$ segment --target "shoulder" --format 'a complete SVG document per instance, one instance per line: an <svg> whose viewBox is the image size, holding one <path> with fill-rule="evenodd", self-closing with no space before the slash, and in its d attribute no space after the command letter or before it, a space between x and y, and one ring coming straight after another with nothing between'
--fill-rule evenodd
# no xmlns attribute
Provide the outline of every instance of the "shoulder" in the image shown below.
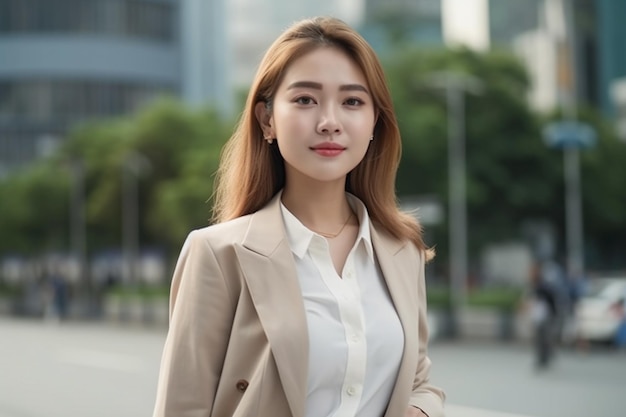
<svg viewBox="0 0 626 417"><path fill-rule="evenodd" d="M224 222L215 224L191 231L186 239L185 246L199 246L208 245L214 250L226 247L229 247L242 242L248 229L251 217L251 214Z"/></svg>
<svg viewBox="0 0 626 417"><path fill-rule="evenodd" d="M237 292L237 265L237 248L243 240L250 220L250 216L244 216L236 219L194 230L189 233L180 251L176 265L173 282L177 281L176 277L188 275L195 278L203 281L218 280L223 281L233 297Z"/></svg>
<svg viewBox="0 0 626 417"><path fill-rule="evenodd" d="M401 252L409 254L413 257L417 256L419 258L423 260L424 256L423 250L420 250L414 242L408 238L400 238L394 235L378 222L371 222L371 233L374 244L377 248L381 248L393 255L395 255Z"/></svg>
<svg viewBox="0 0 626 417"><path fill-rule="evenodd" d="M225 248L230 254L233 248L243 247L263 253L276 247L284 238L284 230L278 195L271 201L258 211L230 220L192 231L187 238L186 245L207 246L216 254Z"/></svg>

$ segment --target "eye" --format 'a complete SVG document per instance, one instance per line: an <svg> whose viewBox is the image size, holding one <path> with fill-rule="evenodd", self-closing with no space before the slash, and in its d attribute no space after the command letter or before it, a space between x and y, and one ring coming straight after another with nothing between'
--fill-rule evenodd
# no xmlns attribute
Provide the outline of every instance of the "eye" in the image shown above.
<svg viewBox="0 0 626 417"><path fill-rule="evenodd" d="M364 104L364 101L359 98L353 97L349 98L345 101L345 103L346 105L351 106L359 106Z"/></svg>
<svg viewBox="0 0 626 417"><path fill-rule="evenodd" d="M294 102L301 105L308 105L313 104L315 103L314 99L308 96L302 96L295 99Z"/></svg>

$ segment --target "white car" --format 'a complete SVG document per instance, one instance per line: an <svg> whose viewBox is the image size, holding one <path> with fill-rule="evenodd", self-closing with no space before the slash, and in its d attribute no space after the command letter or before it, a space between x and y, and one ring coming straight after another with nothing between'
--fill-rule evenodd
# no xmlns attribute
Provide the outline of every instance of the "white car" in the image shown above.
<svg viewBox="0 0 626 417"><path fill-rule="evenodd" d="M614 341L619 327L626 318L626 278L596 278L589 280L588 289L578 303L576 310L576 323L578 336L583 340L603 342L610 342Z"/></svg>

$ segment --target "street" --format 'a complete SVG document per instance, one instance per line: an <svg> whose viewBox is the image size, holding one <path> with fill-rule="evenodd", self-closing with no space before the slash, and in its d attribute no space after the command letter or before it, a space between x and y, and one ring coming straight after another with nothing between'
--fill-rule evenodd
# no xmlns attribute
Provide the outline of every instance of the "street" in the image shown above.
<svg viewBox="0 0 626 417"><path fill-rule="evenodd" d="M134 417L151 415L155 392L160 356L165 334L165 329L114 325L102 323L59 323L0 318L0 417ZM481 342L465 342L458 344L437 341L431 345L430 354L433 361L433 382L445 388L448 396L447 417L589 417L623 417L626 406L626 353L607 350L595 350L588 354L564 352L559 356L553 369L541 372L533 371L531 352L524 345Z"/></svg>
<svg viewBox="0 0 626 417"><path fill-rule="evenodd" d="M605 348L597 348L586 354L569 351L559 353L552 368L544 371L536 371L533 367L532 351L529 346L518 344L465 343L452 345L437 342L430 347L430 355L433 362L433 381L446 389L448 403L537 417L622 417L626 415L626 352L618 352ZM469 417L466 413L460 416Z"/></svg>

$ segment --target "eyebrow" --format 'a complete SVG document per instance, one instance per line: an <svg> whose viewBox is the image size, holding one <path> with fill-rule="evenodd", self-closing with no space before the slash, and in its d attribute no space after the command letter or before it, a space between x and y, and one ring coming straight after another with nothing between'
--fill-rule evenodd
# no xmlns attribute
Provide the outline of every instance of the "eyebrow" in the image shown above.
<svg viewBox="0 0 626 417"><path fill-rule="evenodd" d="M307 88L319 90L322 90L323 88L322 84L320 83L309 81L298 81L291 84L287 87L287 90L298 88ZM360 84L344 84L339 87L339 91L361 91L369 94L367 88Z"/></svg>

